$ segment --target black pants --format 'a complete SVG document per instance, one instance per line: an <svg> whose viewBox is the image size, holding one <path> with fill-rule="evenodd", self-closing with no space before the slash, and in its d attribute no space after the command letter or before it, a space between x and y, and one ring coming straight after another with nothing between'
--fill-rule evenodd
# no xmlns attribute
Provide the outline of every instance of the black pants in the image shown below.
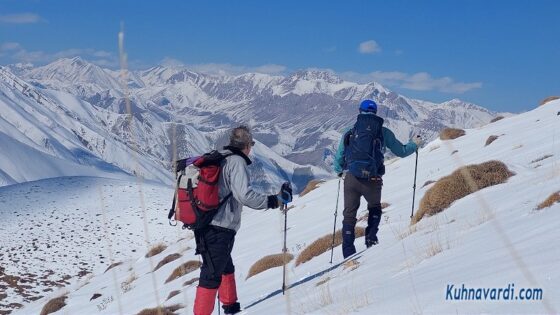
<svg viewBox="0 0 560 315"><path fill-rule="evenodd" d="M371 180L359 179L347 172L344 182L344 207L343 216L344 214L343 224L353 227L356 225L357 219L357 211L360 205L360 200L362 196L366 199L368 206L368 225L366 231L366 236L375 236L378 230L382 212L381 207L381 194L383 182L381 178Z"/></svg>
<svg viewBox="0 0 560 315"><path fill-rule="evenodd" d="M201 267L199 286L208 289L216 289L220 286L222 275L234 273L235 269L232 261L231 254L234 243L235 231L219 227L209 226L203 230L195 233L197 245L197 250L201 255L203 259L203 263Z"/></svg>

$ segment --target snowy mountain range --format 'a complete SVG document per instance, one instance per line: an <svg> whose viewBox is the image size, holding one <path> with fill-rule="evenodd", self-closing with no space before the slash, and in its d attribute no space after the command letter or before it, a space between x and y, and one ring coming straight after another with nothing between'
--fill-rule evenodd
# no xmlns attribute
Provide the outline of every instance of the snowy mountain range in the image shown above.
<svg viewBox="0 0 560 315"><path fill-rule="evenodd" d="M291 288L281 295L282 267L271 267L253 276L248 276L252 265L263 257L280 253L283 247L284 215L278 210L258 211L244 209L232 256L235 264L239 301L245 309L241 314L557 314L560 308L559 230L560 204L557 198L540 209L540 202L559 193L560 181L558 134L560 100L555 100L528 112L465 131L465 135L453 140L434 140L419 151L416 207L438 181L463 166L495 160L503 163L514 174L505 182L456 199L443 211L424 218L416 224L410 223L411 186L415 168L415 156L394 159L387 163L382 200L387 203L378 233L379 243L343 265L340 245L334 248L333 264L329 263L331 251L321 252L300 265L295 262L313 242L332 233L338 180L328 180L304 196L296 196L287 218L287 246L294 259L287 264L286 281ZM158 314L156 310L141 312L157 306L175 307L166 314L191 314L199 273L192 232L168 226L163 208L172 189L157 183L138 183L132 179L110 179L70 177L50 179L0 188L0 236L4 249L0 253L0 311L17 314L39 314L49 301L61 300L54 314ZM495 292L486 299L454 298L463 286L470 290ZM366 202L358 210L358 226L365 227ZM362 236L355 243L359 252L365 248ZM155 245L162 250L151 256L145 254ZM530 300L522 292L527 289L536 294ZM504 289L513 291L507 297L495 291ZM342 197L336 224L340 229ZM183 264L196 267L180 269Z"/></svg>
<svg viewBox="0 0 560 315"><path fill-rule="evenodd" d="M302 70L287 76L274 76L257 73L217 76L194 72L182 66L169 67L159 66L141 71L125 72L126 87L122 82L121 72L102 68L77 57L71 59L61 59L41 67L26 65L10 65L0 69L0 84L3 92L0 99L0 111L6 125L0 131L37 151L81 165L92 165L105 171L113 166L129 174L135 173L152 180L169 181L172 177L168 171L174 156L180 157L202 153L222 142L227 130L237 124L243 123L251 125L260 144L255 151L256 162L253 168L253 179L260 179L262 190L270 190L283 180L291 180L299 190L311 178L329 176L332 153L340 137L340 131L351 124L355 118L359 101L365 98L372 98L380 104L379 114L386 119L386 124L403 141L418 133L431 140L443 126L470 128L485 124L498 114L481 107L455 99L439 104L407 98L389 90L377 83L359 84L343 80L331 71L315 70ZM0 183L6 184L45 177L41 175L19 177L5 170L0 176ZM126 94L131 101L127 105Z"/></svg>

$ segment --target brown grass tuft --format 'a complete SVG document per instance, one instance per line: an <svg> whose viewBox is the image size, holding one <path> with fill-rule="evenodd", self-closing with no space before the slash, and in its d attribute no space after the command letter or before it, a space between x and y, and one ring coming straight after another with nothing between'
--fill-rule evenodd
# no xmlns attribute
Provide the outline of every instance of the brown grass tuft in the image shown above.
<svg viewBox="0 0 560 315"><path fill-rule="evenodd" d="M175 296L181 293L181 291L179 290L175 290L171 292L170 292L166 300L169 300Z"/></svg>
<svg viewBox="0 0 560 315"><path fill-rule="evenodd" d="M505 118L504 116L498 116L496 117L491 120L490 119L490 123L492 123L496 122Z"/></svg>
<svg viewBox="0 0 560 315"><path fill-rule="evenodd" d="M488 137L486 141L485 146L488 146L489 145L497 139L499 138L499 136L493 135L492 135Z"/></svg>
<svg viewBox="0 0 560 315"><path fill-rule="evenodd" d="M444 129L440 131L440 135L439 135L441 140L450 140L455 139L459 137L463 136L466 134L464 130L460 129L452 128L444 128Z"/></svg>
<svg viewBox="0 0 560 315"><path fill-rule="evenodd" d="M110 265L108 267L105 271L104 273L105 273L110 270L120 265L122 265L122 262L116 262L114 263L113 263Z"/></svg>
<svg viewBox="0 0 560 315"><path fill-rule="evenodd" d="M60 297L54 298L48 301L43 307L40 313L40 315L46 315L57 312L65 306L67 297L66 295Z"/></svg>
<svg viewBox="0 0 560 315"><path fill-rule="evenodd" d="M390 204L386 202L381 202L381 209L384 209L390 206Z"/></svg>
<svg viewBox="0 0 560 315"><path fill-rule="evenodd" d="M550 96L548 97L541 101L541 102L539 106L545 105L545 104L554 100L560 99L560 96Z"/></svg>
<svg viewBox="0 0 560 315"><path fill-rule="evenodd" d="M182 254L176 253L172 254L171 254L162 259L157 265L154 270L155 271L157 270L168 263L180 258Z"/></svg>
<svg viewBox="0 0 560 315"><path fill-rule="evenodd" d="M290 262L295 257L289 253L284 254L283 252L279 254L275 254L266 256L260 259L253 264L250 269L246 278L247 279L253 276L272 268L279 267Z"/></svg>
<svg viewBox="0 0 560 315"><path fill-rule="evenodd" d="M159 254L164 251L167 247L168 246L162 243L160 243L151 247L145 256L147 258L152 257Z"/></svg>
<svg viewBox="0 0 560 315"><path fill-rule="evenodd" d="M199 268L200 268L201 264L199 261L192 260L183 264L178 267L173 271L165 282L166 283L170 282L183 276Z"/></svg>
<svg viewBox="0 0 560 315"><path fill-rule="evenodd" d="M149 309L145 309L138 313L137 315L177 315L176 311L180 309L184 308L184 306L180 304L176 304L171 306L158 307Z"/></svg>
<svg viewBox="0 0 560 315"><path fill-rule="evenodd" d="M328 234L316 240L311 244L304 249L296 259L296 266L306 262L319 255L331 249L332 241L332 234ZM337 230L335 236L334 247L338 246L342 244L342 230ZM355 231L356 239L365 235L365 229L362 227L356 227Z"/></svg>
<svg viewBox="0 0 560 315"><path fill-rule="evenodd" d="M193 278L189 280L187 280L184 284L183 282L183 286L187 286L191 285L196 282L199 281L199 277L194 277L196 278Z"/></svg>
<svg viewBox="0 0 560 315"><path fill-rule="evenodd" d="M327 276L327 277L321 280L316 283L316 286L319 286L324 284L331 280L331 278Z"/></svg>
<svg viewBox="0 0 560 315"><path fill-rule="evenodd" d="M299 194L300 196L301 197L314 190L320 186L324 181L322 180L310 180L302 192Z"/></svg>
<svg viewBox="0 0 560 315"><path fill-rule="evenodd" d="M440 179L426 192L420 203L419 209L414 216L412 222L414 224L421 220L425 216L433 215L442 211L450 206L453 202L462 198L478 190L505 182L510 177L514 175L507 167L506 165L499 161L489 161L475 165L469 165L459 168L451 174ZM467 177L471 177L477 189L471 191Z"/></svg>
<svg viewBox="0 0 560 315"><path fill-rule="evenodd" d="M546 199L537 206L537 209L540 210L551 206L555 203L560 202L560 191L559 191L552 194Z"/></svg>

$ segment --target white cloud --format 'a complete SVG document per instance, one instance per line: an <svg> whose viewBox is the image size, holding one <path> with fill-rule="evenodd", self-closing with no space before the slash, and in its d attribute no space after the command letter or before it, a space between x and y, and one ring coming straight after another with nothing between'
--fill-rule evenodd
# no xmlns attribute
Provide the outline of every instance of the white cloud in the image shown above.
<svg viewBox="0 0 560 315"><path fill-rule="evenodd" d="M5 42L0 45L0 52L8 51L17 50L21 48L21 46L19 43L15 42Z"/></svg>
<svg viewBox="0 0 560 315"><path fill-rule="evenodd" d="M18 14L14 14L0 15L0 23L15 24L30 24L37 23L43 20L41 18L39 15L32 13L20 13Z"/></svg>
<svg viewBox="0 0 560 315"><path fill-rule="evenodd" d="M381 51L381 48L375 40L369 40L359 44L358 51L363 54L371 54L376 53Z"/></svg>
<svg viewBox="0 0 560 315"><path fill-rule="evenodd" d="M160 63L162 66L169 67L182 67L186 65L181 61L180 60L169 57L165 57Z"/></svg>
<svg viewBox="0 0 560 315"><path fill-rule="evenodd" d="M272 64L267 64L254 68L255 72L259 73L272 74L279 74L285 72L287 68L286 67L282 65Z"/></svg>
<svg viewBox="0 0 560 315"><path fill-rule="evenodd" d="M276 64L266 64L259 66L252 67L252 66L233 65L228 63L215 63L193 64L186 64L179 60L169 57L165 57L160 63L161 65L171 67L185 67L194 71L216 76L233 75L237 75L247 73L260 73L274 75L278 75L284 73L287 69L285 66Z"/></svg>
<svg viewBox="0 0 560 315"><path fill-rule="evenodd" d="M449 77L434 78L428 73L424 72L420 72L412 74L396 71L391 71L387 72L381 71L376 71L369 73L363 73L349 72L341 73L341 77L342 77L348 80L364 83L374 81L390 87L396 87L418 91L437 91L447 93L461 94L474 89L482 87L482 82L473 82L469 83L461 82L457 82L453 79Z"/></svg>
<svg viewBox="0 0 560 315"><path fill-rule="evenodd" d="M102 50L97 50L89 48L84 49L80 48L72 48L52 53L41 51L30 51L26 49L20 44L16 42L6 42L1 44L0 45L0 57L10 62L28 63L45 64L61 58L69 58L77 56L83 57L100 66L113 68L118 66L118 58L113 53Z"/></svg>

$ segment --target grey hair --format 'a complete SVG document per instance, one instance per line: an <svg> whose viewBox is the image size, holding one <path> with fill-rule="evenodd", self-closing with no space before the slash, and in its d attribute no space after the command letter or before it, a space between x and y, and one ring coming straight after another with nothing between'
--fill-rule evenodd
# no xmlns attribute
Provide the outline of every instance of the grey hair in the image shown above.
<svg viewBox="0 0 560 315"><path fill-rule="evenodd" d="M252 134L248 126L242 125L233 129L232 130L230 136L230 141L229 146L231 146L242 150L251 145L253 141L253 139Z"/></svg>

